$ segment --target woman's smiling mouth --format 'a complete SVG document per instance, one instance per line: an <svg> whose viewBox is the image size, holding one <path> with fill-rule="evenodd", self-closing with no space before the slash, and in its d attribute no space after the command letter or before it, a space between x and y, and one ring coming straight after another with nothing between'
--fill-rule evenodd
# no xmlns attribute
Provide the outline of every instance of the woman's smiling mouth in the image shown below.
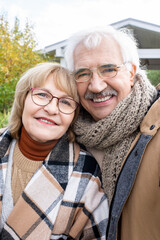
<svg viewBox="0 0 160 240"><path fill-rule="evenodd" d="M35 118L39 121L50 125L57 125L54 121L49 119L43 118Z"/></svg>

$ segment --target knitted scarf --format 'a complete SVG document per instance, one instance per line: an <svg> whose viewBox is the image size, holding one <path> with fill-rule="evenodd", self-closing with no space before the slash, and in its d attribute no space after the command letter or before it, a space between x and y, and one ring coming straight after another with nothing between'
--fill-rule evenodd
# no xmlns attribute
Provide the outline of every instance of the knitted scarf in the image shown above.
<svg viewBox="0 0 160 240"><path fill-rule="evenodd" d="M135 78L135 82L134 86L128 96L120 102L112 112L112 113L105 118L95 122L89 113L82 108L79 116L74 126L74 129L78 142L86 146L86 147L104 151L104 156L102 164L102 174L103 184L104 190L108 197L109 203L110 205L114 192L115 186L118 176L120 172L122 162L128 151L139 130L139 126L142 121L152 102L156 99L157 93L156 89L151 85L144 72L136 74Z"/></svg>

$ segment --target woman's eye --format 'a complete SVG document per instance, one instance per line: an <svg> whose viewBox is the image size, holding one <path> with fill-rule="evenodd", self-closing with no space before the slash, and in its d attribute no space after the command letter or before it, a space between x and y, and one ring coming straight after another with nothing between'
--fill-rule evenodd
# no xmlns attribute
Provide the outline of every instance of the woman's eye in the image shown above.
<svg viewBox="0 0 160 240"><path fill-rule="evenodd" d="M45 93L38 93L37 95L40 97L46 97L48 95Z"/></svg>
<svg viewBox="0 0 160 240"><path fill-rule="evenodd" d="M60 102L65 105L69 105L70 107L71 104L69 100L65 99L61 99L61 101Z"/></svg>
<svg viewBox="0 0 160 240"><path fill-rule="evenodd" d="M36 97L43 98L50 99L50 98L49 94L43 92L35 94L38 96Z"/></svg>

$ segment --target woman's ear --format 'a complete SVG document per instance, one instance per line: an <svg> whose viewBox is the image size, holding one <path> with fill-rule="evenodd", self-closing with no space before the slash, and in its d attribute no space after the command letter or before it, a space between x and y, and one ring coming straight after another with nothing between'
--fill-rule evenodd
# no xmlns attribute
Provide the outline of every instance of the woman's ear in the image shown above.
<svg viewBox="0 0 160 240"><path fill-rule="evenodd" d="M136 66L132 64L132 69L130 71L130 77L131 75L130 80L131 86L134 86L134 75L135 77L137 67Z"/></svg>

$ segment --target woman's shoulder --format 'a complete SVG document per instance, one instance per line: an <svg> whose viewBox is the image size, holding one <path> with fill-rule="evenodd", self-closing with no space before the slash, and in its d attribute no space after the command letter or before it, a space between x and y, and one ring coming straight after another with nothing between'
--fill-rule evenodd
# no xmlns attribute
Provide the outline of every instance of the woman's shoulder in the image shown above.
<svg viewBox="0 0 160 240"><path fill-rule="evenodd" d="M78 168L80 167L82 172L89 173L93 175L95 175L100 176L101 174L100 166L99 165L97 161L93 155L83 146L76 143L75 144L75 157L77 154L77 164L76 164ZM79 152L79 154L76 153L77 149L76 151L77 148Z"/></svg>
<svg viewBox="0 0 160 240"><path fill-rule="evenodd" d="M8 128L0 128L0 135L2 135L7 129Z"/></svg>
<svg viewBox="0 0 160 240"><path fill-rule="evenodd" d="M9 141L10 142L12 138L12 137L8 128L1 128L0 131L0 141L3 139L7 139L8 142ZM5 141L6 141L6 140L5 140Z"/></svg>

